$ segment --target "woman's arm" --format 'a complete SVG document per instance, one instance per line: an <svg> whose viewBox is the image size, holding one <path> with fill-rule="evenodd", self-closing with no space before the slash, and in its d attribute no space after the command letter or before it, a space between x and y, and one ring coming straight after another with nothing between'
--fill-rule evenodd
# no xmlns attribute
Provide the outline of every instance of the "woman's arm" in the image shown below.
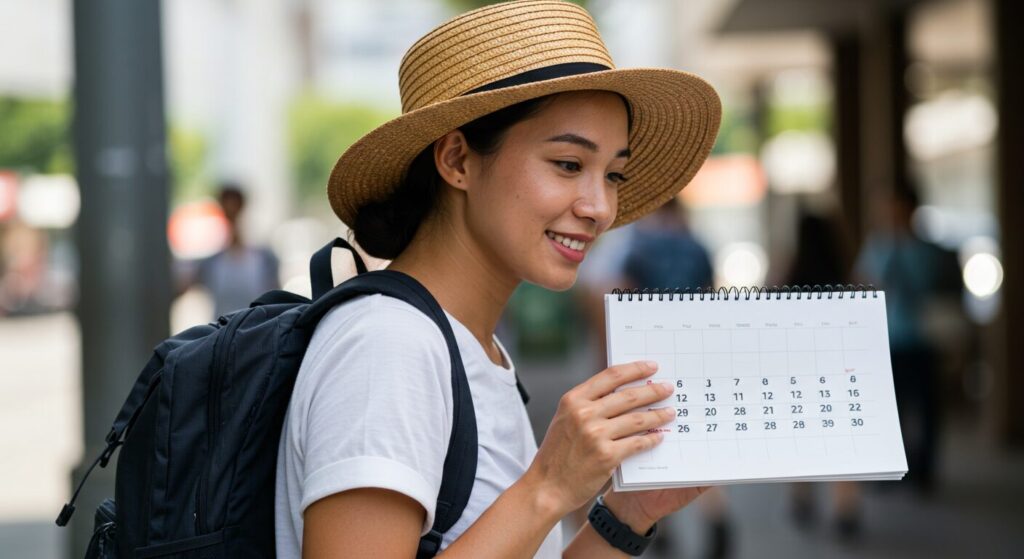
<svg viewBox="0 0 1024 559"><path fill-rule="evenodd" d="M421 528L426 514L422 506L410 497L394 491L374 488L362 488L334 494L314 502L305 510L302 540L302 554L304 558L350 557L415 558Z"/></svg>
<svg viewBox="0 0 1024 559"><path fill-rule="evenodd" d="M336 557L340 552L346 557L404 558L415 557L425 512L418 502L400 493L383 489L355 489L320 499L306 509L302 548L303 558ZM479 557L483 549L488 557L532 557L563 514L560 508L529 477L525 476L501 495L473 525L444 551L441 557ZM623 553L613 548L586 523L565 552L565 557L628 557ZM615 514L640 534L646 533L655 522L642 519L621 506L614 509Z"/></svg>
<svg viewBox="0 0 1024 559"><path fill-rule="evenodd" d="M379 489L357 489L329 496L308 507L304 517L303 558L345 557L408 558L415 557L425 514L424 508L414 500L397 492ZM505 491L485 513L440 556L445 557L532 557L550 531L560 518L561 511L521 480Z"/></svg>

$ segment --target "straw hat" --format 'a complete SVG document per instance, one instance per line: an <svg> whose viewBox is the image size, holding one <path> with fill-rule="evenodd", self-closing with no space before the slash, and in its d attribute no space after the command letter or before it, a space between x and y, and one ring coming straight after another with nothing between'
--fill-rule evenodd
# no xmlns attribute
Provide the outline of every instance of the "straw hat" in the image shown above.
<svg viewBox="0 0 1024 559"><path fill-rule="evenodd" d="M327 185L331 207L343 222L351 226L361 205L385 198L399 185L408 166L421 151L448 132L489 113L523 101L560 92L584 90L605 90L622 94L630 104L633 121L629 136L630 158L624 171L627 180L618 187L619 209L613 227L633 221L669 200L690 181L710 152L720 124L721 106L715 90L701 78L686 72L667 69L616 69L589 13L575 4L556 0L521 0L485 6L448 20L413 44L403 57L398 75L403 114L368 133L343 153L334 166Z"/></svg>

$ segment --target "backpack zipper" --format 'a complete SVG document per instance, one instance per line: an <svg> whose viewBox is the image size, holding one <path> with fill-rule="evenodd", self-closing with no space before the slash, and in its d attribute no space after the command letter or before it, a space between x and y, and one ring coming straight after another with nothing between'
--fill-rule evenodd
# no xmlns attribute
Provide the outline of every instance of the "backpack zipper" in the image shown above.
<svg viewBox="0 0 1024 559"><path fill-rule="evenodd" d="M195 517L197 534L207 533L208 486L214 451L213 445L219 428L220 416L220 391L222 387L224 369L226 364L227 355L236 332L244 317L237 315L233 321L221 315L217 321L227 328L215 345L209 384L207 415L207 455L202 469L196 494L196 508Z"/></svg>

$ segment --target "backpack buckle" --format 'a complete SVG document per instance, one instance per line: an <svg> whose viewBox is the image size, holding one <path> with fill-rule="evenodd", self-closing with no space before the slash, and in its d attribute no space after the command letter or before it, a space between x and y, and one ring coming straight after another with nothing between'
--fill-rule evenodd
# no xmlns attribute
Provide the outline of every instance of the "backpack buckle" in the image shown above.
<svg viewBox="0 0 1024 559"><path fill-rule="evenodd" d="M66 525L75 511L75 505L72 503L66 503L62 508L56 520L56 525L62 527Z"/></svg>
<svg viewBox="0 0 1024 559"><path fill-rule="evenodd" d="M116 429L112 429L105 438L107 445L99 457L99 463L100 467L105 468L107 465L114 452L122 443Z"/></svg>
<svg viewBox="0 0 1024 559"><path fill-rule="evenodd" d="M115 450L122 444L119 440L115 442L110 444L105 448L100 457L99 462L100 467L105 468L107 465Z"/></svg>
<svg viewBox="0 0 1024 559"><path fill-rule="evenodd" d="M435 556L439 550L443 536L443 534L432 528L429 533L420 538L419 547L417 555L417 559L422 559L431 558Z"/></svg>

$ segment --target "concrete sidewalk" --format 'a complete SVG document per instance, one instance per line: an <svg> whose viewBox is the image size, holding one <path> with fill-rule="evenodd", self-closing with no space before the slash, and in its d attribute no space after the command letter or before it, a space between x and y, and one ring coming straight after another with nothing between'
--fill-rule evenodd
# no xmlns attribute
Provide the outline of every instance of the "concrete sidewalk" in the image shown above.
<svg viewBox="0 0 1024 559"><path fill-rule="evenodd" d="M65 533L53 523L70 492L70 471L82 454L79 330L76 319L69 312L37 316L0 319L0 441L4 447L0 459L0 557L62 558Z"/></svg>

